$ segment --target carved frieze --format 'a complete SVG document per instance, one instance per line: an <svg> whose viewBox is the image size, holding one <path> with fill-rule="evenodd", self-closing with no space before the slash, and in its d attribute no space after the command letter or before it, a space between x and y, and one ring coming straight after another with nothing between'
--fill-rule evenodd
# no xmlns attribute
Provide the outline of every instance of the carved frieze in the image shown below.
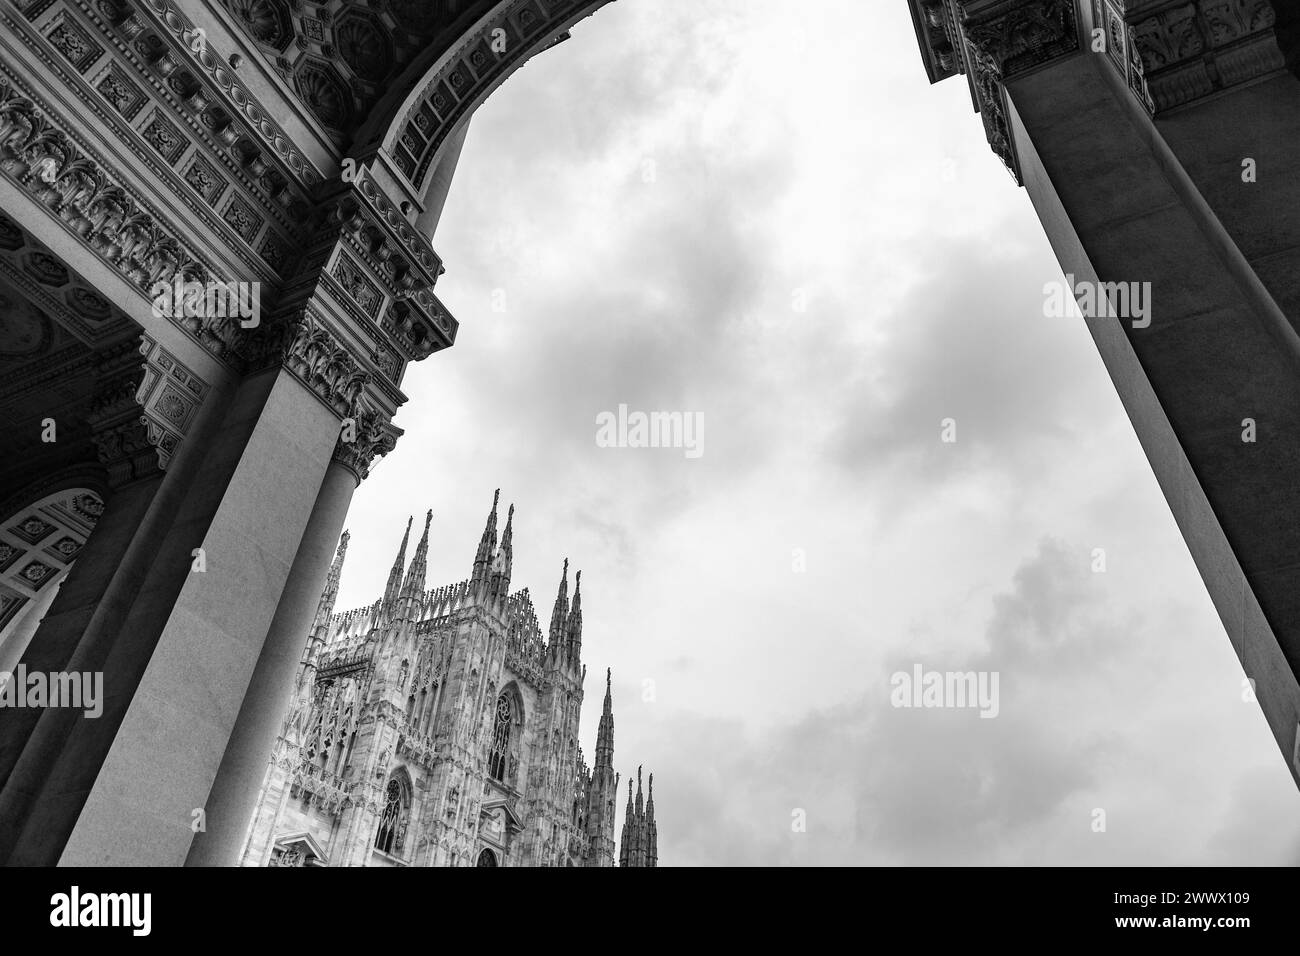
<svg viewBox="0 0 1300 956"><path fill-rule="evenodd" d="M61 219L80 239L142 291L159 281L171 282L177 275L187 278L206 279L206 271L175 237L104 171L103 165L84 153L63 130L56 127L31 99L18 92L7 77L0 76L0 171Z"/></svg>

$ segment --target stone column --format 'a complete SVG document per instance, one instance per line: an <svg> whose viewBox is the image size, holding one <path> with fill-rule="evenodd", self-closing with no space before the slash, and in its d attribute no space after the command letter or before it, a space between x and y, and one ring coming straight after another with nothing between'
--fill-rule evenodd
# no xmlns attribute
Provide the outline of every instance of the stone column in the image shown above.
<svg viewBox="0 0 1300 956"><path fill-rule="evenodd" d="M185 865L200 866L238 866L238 856L277 735L286 716L295 677L320 596L355 487L358 477L345 465L334 460L328 468L248 689L211 791L206 802L206 831L195 835Z"/></svg>
<svg viewBox="0 0 1300 956"><path fill-rule="evenodd" d="M181 582L179 593L163 583L141 596L104 669L110 681L138 660L147 662L133 694L109 695L104 732L115 733L97 775L82 768L75 752L65 753L51 799L83 804L58 861L66 865L181 865L190 848L194 812L204 807L323 482L339 430L338 415L288 370L276 367L244 382L204 464L208 479L197 481L155 560L163 577ZM199 571L192 554L201 547L204 571Z"/></svg>
<svg viewBox="0 0 1300 956"><path fill-rule="evenodd" d="M87 417L111 490L104 511L21 658L29 671L100 671L147 576L155 554L154 542L162 536L174 515L196 456L185 446L177 452L171 469L164 477L156 444L151 440L136 393L144 370L134 346L109 354L101 371L102 379ZM0 723L0 862L16 863L19 841L31 814L40 812L41 794L71 736L86 725L82 712L64 709L10 711ZM55 860L41 849L48 846L48 828L41 826L31 841L22 841L26 862L50 865ZM195 430L212 420L212 406L202 408Z"/></svg>

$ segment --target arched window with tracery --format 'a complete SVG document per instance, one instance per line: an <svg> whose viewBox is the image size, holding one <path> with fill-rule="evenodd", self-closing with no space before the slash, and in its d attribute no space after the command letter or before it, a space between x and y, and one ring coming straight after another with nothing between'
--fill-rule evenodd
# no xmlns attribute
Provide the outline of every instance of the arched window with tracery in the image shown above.
<svg viewBox="0 0 1300 956"><path fill-rule="evenodd" d="M509 765L514 714L513 702L510 693L504 692L497 699L491 747L489 755L488 767L490 776L499 781L506 781Z"/></svg>
<svg viewBox="0 0 1300 956"><path fill-rule="evenodd" d="M398 780L394 779L389 781L386 791L386 801L380 820L375 841L375 847L383 852L396 855L401 849L404 826L405 801L402 787Z"/></svg>
<svg viewBox="0 0 1300 956"><path fill-rule="evenodd" d="M494 867L498 866L497 858L490 849L483 849L479 856L476 865L480 867Z"/></svg>

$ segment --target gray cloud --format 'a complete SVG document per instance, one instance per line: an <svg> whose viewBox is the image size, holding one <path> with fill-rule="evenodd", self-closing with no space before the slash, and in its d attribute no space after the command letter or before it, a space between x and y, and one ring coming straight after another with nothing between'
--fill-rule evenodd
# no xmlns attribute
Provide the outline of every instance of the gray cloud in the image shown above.
<svg viewBox="0 0 1300 956"><path fill-rule="evenodd" d="M457 347L410 370L399 448L357 492L341 606L368 603L380 592L408 514L434 508L429 583L465 578L494 486L516 504L514 586L529 586L545 618L565 556L584 569L585 656L594 673L614 667L618 768L654 768L664 864L1251 862L1295 860L1297 793L1260 715L1238 701L1240 671L1081 321L1042 317L1042 284L1058 275L1033 211L990 154L961 83L926 85L904 5L825 0L795 43L784 7L768 0L703 0L699 3L611 4L506 84L475 117L435 246L448 262L437 292L463 323ZM917 661L938 669L999 669L1001 716L890 708L888 675ZM693 462L670 450L597 449L594 415L619 405L704 412L706 455ZM870 58L846 56L851 38L870 29L885 39ZM587 697L583 739L590 750L599 709ZM938 442L943 417L958 419L958 445ZM1106 547L1109 572L1091 573L1090 550ZM659 680L658 702L641 700L642 677ZM1090 831L1092 809L1107 809L1108 833ZM938 178L940 158L955 159L956 183ZM808 833L790 831L793 809L807 810ZM807 573L792 571L791 549L807 549ZM505 291L508 311L492 311L493 291Z"/></svg>
<svg viewBox="0 0 1300 956"><path fill-rule="evenodd" d="M1141 642L1150 638L1148 629L1129 632L1130 646L1105 641L1062 663L1058 646L1089 632L1100 622L1118 630L1101 597L1078 588L1077 555L1047 540L1016 572L1009 589L995 596L980 651L924 659L926 669L969 670L1001 664L1002 713L989 721L970 711L893 708L886 674L876 674L866 694L754 735L740 722L682 712L653 731L650 761L675 768L655 784L664 856L682 864L971 864L991 862L1177 864L1200 858L1235 864L1293 861L1300 846L1300 825L1292 823L1279 834L1266 834L1250 821L1260 812L1275 820L1284 807L1294 808L1294 796L1273 786L1277 773L1259 772L1238 782L1229 814L1215 805L1213 793L1186 792L1156 772L1142 781L1126 780L1114 759L1117 746L1150 761L1155 749L1141 727L1128 728L1117 745L1118 729L1082 705L1127 668L1126 693L1142 683ZM1183 839L1180 847L1142 844L1125 838L1128 804L1161 806ZM1113 816L1107 833L1092 832L1092 809L1109 805ZM807 833L791 832L791 812L797 808L807 811ZM1211 732L1208 719L1184 729L1190 739ZM1107 795L1119 779L1125 788L1117 806ZM909 671L914 659L899 656L890 666ZM1059 696L1060 707L1043 706ZM1051 673L1040 665L1055 660Z"/></svg>

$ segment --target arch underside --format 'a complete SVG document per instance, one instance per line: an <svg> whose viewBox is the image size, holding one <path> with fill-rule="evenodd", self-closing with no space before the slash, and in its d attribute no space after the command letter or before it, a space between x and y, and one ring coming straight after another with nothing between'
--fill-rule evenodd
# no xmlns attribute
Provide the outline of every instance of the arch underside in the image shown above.
<svg viewBox="0 0 1300 956"><path fill-rule="evenodd" d="M329 0L317 7L299 11L291 0L222 0L223 7L339 150L354 155L371 155L381 146L418 191L451 131L511 72L530 57L554 44L572 25L610 0Z"/></svg>

